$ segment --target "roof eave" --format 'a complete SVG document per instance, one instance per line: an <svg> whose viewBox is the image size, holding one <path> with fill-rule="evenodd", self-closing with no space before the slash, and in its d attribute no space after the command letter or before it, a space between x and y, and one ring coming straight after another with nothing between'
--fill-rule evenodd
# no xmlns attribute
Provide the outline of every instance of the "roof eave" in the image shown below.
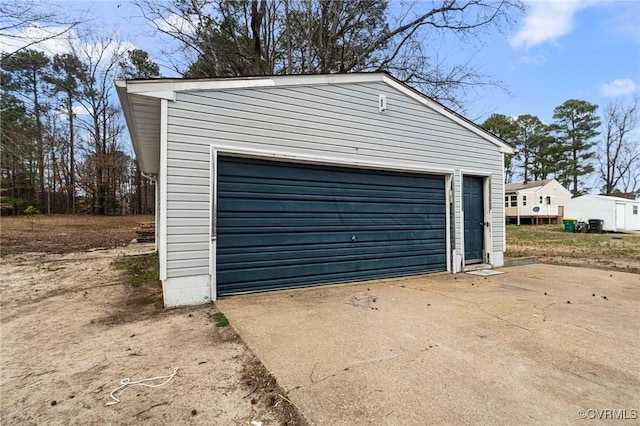
<svg viewBox="0 0 640 426"><path fill-rule="evenodd" d="M136 158L137 163L140 170L143 174L150 175L158 174L159 165L150 163L146 156L142 155L143 150L141 141L139 137L138 125L135 116L129 82L124 80L117 80L115 84L118 97L122 106L123 112ZM158 139L157 143L159 148L160 141Z"/></svg>
<svg viewBox="0 0 640 426"><path fill-rule="evenodd" d="M136 130L136 124L133 115L133 110L127 90L127 81L123 80L115 80L116 91L122 107L125 119L136 158L137 163L141 170L145 171L144 160L140 154L141 149L139 143L138 134Z"/></svg>

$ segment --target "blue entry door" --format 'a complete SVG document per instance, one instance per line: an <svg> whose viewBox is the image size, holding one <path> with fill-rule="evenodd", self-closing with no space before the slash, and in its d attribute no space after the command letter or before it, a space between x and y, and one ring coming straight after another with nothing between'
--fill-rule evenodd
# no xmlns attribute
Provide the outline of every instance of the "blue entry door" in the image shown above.
<svg viewBox="0 0 640 426"><path fill-rule="evenodd" d="M463 200L464 222L464 236L465 264L483 262L485 221L484 214L483 177L471 176L463 176Z"/></svg>

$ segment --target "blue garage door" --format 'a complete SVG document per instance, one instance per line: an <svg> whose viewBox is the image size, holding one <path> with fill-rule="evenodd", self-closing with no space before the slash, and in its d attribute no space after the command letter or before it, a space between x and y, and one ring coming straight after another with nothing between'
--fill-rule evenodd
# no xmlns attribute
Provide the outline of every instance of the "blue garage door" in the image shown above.
<svg viewBox="0 0 640 426"><path fill-rule="evenodd" d="M229 157L218 157L217 245L217 288L220 295L405 275L446 270L445 239L445 208L444 177L440 176L325 166Z"/></svg>

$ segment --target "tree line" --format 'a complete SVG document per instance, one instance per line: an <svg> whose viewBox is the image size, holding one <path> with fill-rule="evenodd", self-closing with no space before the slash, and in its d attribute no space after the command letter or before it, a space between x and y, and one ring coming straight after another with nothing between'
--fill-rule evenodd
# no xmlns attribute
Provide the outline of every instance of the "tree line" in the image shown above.
<svg viewBox="0 0 640 426"><path fill-rule="evenodd" d="M638 97L626 102L620 99L613 101L599 114L597 105L578 99L570 99L554 109L553 122L548 125L536 116L528 114L511 117L501 114L492 114L481 126L514 146L517 150L516 155L505 157L505 175L507 183L518 179L525 182L555 178L575 196L580 195L592 189L585 186L584 178L596 174L601 185L596 189L607 195L623 192L640 192L640 144L638 140Z"/></svg>
<svg viewBox="0 0 640 426"><path fill-rule="evenodd" d="M524 5L518 0L443 0L435 2L391 3L386 0L132 0L154 31L172 40L162 52L168 66L184 77L211 77L388 71L432 98L463 111L467 90L494 83L467 63L459 64L438 60L441 41L449 37L465 43L480 41L485 30L508 28ZM12 31L32 23L47 23L58 29L47 34L46 39L73 32L77 37L69 37L67 53L48 55L36 49L37 41L1 55L0 201L4 214L22 212L29 204L47 213L87 212L97 214L144 213L154 210L153 184L143 177L123 144L125 127L120 108L113 95L115 78L152 78L160 75L159 66L142 50L130 47L111 36L96 36L96 30L81 32L79 21L60 21L55 13L39 10L37 2L9 0L0 4L0 35L16 37ZM597 172L604 193L640 191L637 98L630 103L612 102L599 115L597 106L583 100L571 99L556 108L550 125L529 114L512 117L493 113L482 126L516 147L517 155L505 158L506 181L556 178L576 196L586 190L584 178Z"/></svg>
<svg viewBox="0 0 640 426"><path fill-rule="evenodd" d="M113 97L114 80L118 78L154 77L159 75L159 67L149 59L146 52L136 49L128 50L112 37L94 38L89 37L82 43L69 43L69 53L50 55L30 48L3 55L1 62L0 150L0 200L3 214L20 214L30 205L44 213L68 213L85 212L96 214L148 213L153 211L154 201L153 185L142 177L134 160L123 145L124 126L120 109Z"/></svg>
<svg viewBox="0 0 640 426"><path fill-rule="evenodd" d="M469 62L457 63L441 59L442 40L449 38L466 44L480 41L487 30L508 28L523 7L521 0L443 0L435 2L395 3L381 0L133 0L152 30L173 40L161 53L167 67L185 77L210 77L333 73L385 70L436 99L458 109L464 109L466 92L481 86L497 84L473 68ZM20 33L33 23L52 29L41 39L2 53L1 68L2 98L0 108L0 202L3 214L19 214L30 205L46 213L86 212L96 214L145 213L153 210L153 185L143 177L123 144L125 127L120 108L113 95L113 80L120 78L151 78L159 76L159 67L143 50L133 49L111 36L98 36L94 28L82 31L82 23L32 0L8 0L0 4L0 36L20 41ZM48 55L37 49L38 41L68 36L67 53Z"/></svg>

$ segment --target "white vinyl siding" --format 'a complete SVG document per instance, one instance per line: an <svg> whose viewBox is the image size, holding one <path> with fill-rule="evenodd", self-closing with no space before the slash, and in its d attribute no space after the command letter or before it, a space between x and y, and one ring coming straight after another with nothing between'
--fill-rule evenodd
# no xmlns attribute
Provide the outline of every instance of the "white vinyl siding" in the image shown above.
<svg viewBox="0 0 640 426"><path fill-rule="evenodd" d="M466 174L491 175L492 218L494 247L503 247L502 158L499 148L458 124L379 81L378 83L239 89L217 91L177 93L175 102L168 102L168 136L167 219L168 233L167 276L172 277L207 274L209 258L205 247L209 242L209 155L210 145L224 145L247 149L287 151L290 155L321 156L339 163L365 161L383 164L388 161L405 164L407 169L461 170ZM453 185L455 193L454 205L460 206L461 174L455 173ZM455 215L455 238L451 245L460 247L461 220ZM378 98L381 94L387 96L387 112L378 112Z"/></svg>

